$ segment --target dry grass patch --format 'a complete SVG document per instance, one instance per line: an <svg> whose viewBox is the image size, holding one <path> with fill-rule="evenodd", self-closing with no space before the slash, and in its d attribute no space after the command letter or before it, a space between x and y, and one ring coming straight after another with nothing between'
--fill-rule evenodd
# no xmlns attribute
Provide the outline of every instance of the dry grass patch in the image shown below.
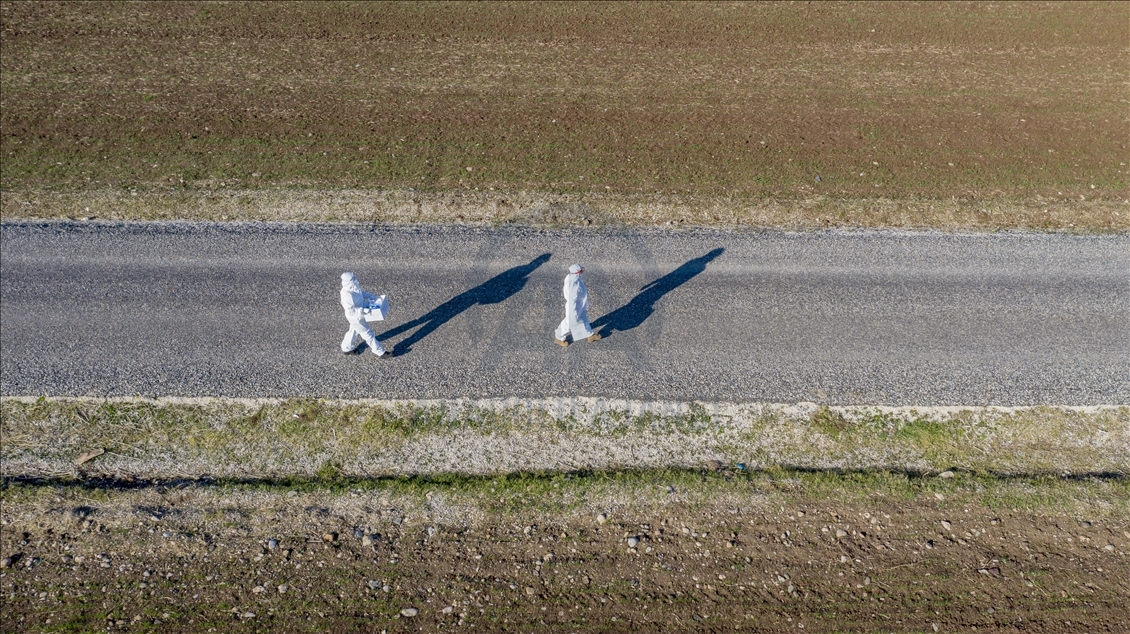
<svg viewBox="0 0 1130 634"><path fill-rule="evenodd" d="M222 400L172 402L121 399L3 399L3 476L8 477L124 478L367 478L417 474L496 475L509 473L641 469L735 468L741 471L784 467L833 472L887 470L918 475L952 470L1014 476L1049 474L1127 474L1130 470L1130 410L1124 407L1062 408L877 409L771 405L621 404L595 399L570 399L570 403L530 400L515 405L507 400L346 402L307 400L249 402ZM100 448L106 453L76 466L80 455Z"/></svg>
<svg viewBox="0 0 1130 634"><path fill-rule="evenodd" d="M1130 231L1130 202L1106 200L1072 201L1040 198L1018 201L895 199L846 199L820 195L798 200L677 194L636 194L590 193L554 194L525 191L491 191L425 192L410 190L337 190L217 188L161 191L129 190L0 192L0 217L7 219L57 218L123 220L154 220L421 223L512 224L551 226L591 226L614 225L641 226L779 227L801 229L836 227L874 228L879 227L948 229L981 231L1006 229Z"/></svg>

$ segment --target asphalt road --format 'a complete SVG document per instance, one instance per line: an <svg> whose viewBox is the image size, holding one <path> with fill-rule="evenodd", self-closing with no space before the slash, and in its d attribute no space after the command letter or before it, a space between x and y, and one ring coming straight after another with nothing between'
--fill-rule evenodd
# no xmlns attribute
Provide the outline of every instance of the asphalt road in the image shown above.
<svg viewBox="0 0 1130 634"><path fill-rule="evenodd" d="M1130 404L1130 236L1014 233L969 235L940 233L568 230L154 223L4 223L0 231L0 390L5 395L45 395L406 398L587 396L664 400L818 402L846 405L1065 405ZM337 297L343 270L353 270L368 291L390 295L391 319L374 328L396 356L342 355L337 347L347 327ZM607 338L562 349L552 342L552 331L563 315L562 277L571 262L583 262L592 300L590 317Z"/></svg>

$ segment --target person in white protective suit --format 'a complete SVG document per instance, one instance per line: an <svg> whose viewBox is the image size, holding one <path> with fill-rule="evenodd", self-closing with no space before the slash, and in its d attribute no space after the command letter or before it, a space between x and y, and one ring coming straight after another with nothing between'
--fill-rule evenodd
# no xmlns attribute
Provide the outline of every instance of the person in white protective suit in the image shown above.
<svg viewBox="0 0 1130 634"><path fill-rule="evenodd" d="M379 356L386 356L386 351L377 339L375 334L362 315L362 310L367 304L377 301L376 296L363 291L355 275L351 272L346 272L341 275L342 284L340 295L340 301L350 326L341 344L342 353L349 354L356 349L361 340L365 341L373 353Z"/></svg>
<svg viewBox="0 0 1130 634"><path fill-rule="evenodd" d="M586 286L582 278L584 270L580 264L572 264L569 269L564 281L565 317L555 331L555 342L562 347L568 347L570 336L573 342L585 339L590 342L600 339L601 335L593 332L591 328L587 313L589 300Z"/></svg>

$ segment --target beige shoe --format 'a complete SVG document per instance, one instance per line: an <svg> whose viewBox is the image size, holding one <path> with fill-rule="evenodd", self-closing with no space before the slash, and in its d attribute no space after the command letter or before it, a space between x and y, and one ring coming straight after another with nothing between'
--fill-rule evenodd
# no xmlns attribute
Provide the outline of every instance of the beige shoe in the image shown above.
<svg viewBox="0 0 1130 634"><path fill-rule="evenodd" d="M556 344L557 344L562 347L567 347L569 346L569 342L555 338L554 340Z"/></svg>
<svg viewBox="0 0 1130 634"><path fill-rule="evenodd" d="M594 333L594 334L590 336L585 340L591 343L596 341L602 338L602 335L598 333Z"/></svg>

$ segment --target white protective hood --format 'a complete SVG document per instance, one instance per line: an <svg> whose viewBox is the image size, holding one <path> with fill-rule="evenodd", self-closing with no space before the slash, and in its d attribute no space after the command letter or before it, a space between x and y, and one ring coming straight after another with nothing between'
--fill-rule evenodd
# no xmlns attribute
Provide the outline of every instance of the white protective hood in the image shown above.
<svg viewBox="0 0 1130 634"><path fill-rule="evenodd" d="M347 315L355 311L359 316L361 308L365 305L364 293L354 273L350 272L346 272L341 275L342 284L340 295L341 304Z"/></svg>
<svg viewBox="0 0 1130 634"><path fill-rule="evenodd" d="M578 264L574 264L569 268L569 272L565 277L563 291L564 297L567 303L567 307L571 307L578 311L587 310L588 302L587 288L582 278L584 270L582 266Z"/></svg>

